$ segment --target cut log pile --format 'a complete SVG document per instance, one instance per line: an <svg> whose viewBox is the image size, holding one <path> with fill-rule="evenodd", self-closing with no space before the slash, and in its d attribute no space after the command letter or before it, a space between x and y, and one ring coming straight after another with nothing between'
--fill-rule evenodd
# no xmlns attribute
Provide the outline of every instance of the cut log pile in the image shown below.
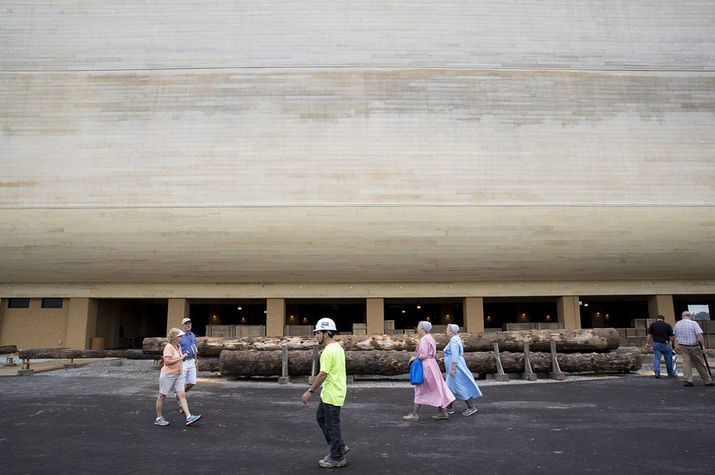
<svg viewBox="0 0 715 475"><path fill-rule="evenodd" d="M524 347L528 344L531 370L536 373L552 372L554 368L550 345L554 342L559 370L567 372L615 373L637 371L642 366L638 351L619 349L619 337L616 329L597 329L575 330L553 329L481 333L477 334L460 334L464 344L466 363L473 372L493 375L499 371L493 344L498 344L500 361L505 373L524 373L526 365ZM198 338L199 354L203 356L217 356L222 375L235 377L274 376L282 374L282 345L289 349L287 373L293 376L311 374L314 338L294 336L290 337L262 337L231 339ZM346 351L346 373L356 375L368 374L389 376L409 373L409 360L417 346L418 335L398 334L394 335L348 335L336 337ZM159 354L166 343L163 338L146 338L143 347L145 354ZM447 335L434 335L438 348L444 348L448 341ZM439 351L437 358L443 370L443 354Z"/></svg>
<svg viewBox="0 0 715 475"><path fill-rule="evenodd" d="M561 371L572 372L618 373L636 371L641 367L640 354L636 351L630 349L599 353L559 353L557 357ZM243 377L280 375L282 367L281 351L224 350L219 356L219 364L222 376ZM375 350L357 351L348 350L346 354L346 373L356 375L380 375L389 376L409 373L409 361L413 353L408 351ZM489 374L497 373L495 352L467 352L465 356L465 361L471 372ZM288 365L288 373L292 376L311 374L312 351L297 350L289 352ZM519 373L525 371L524 353L500 352L500 360L506 373ZM537 373L546 373L552 371L551 353L531 352L530 357L531 368ZM443 353L439 351L437 357L440 367L444 371Z"/></svg>
<svg viewBox="0 0 715 475"><path fill-rule="evenodd" d="M578 352L589 351L600 352L616 349L619 345L618 332L614 329L597 329L575 330L553 329L555 330L533 330L460 334L464 344L464 352L492 351L494 342L498 343L500 351L523 351L524 343L529 343L531 351L550 351L550 341L555 341L557 352ZM197 337L197 345L200 356L218 356L224 350L239 351L243 350L278 351L286 344L289 350L310 350L315 343L315 338L304 336L286 336L284 337L247 337L235 339L226 339L211 337ZM340 341L346 351L384 350L412 351L416 349L418 338L416 334L397 334L393 335L338 335L335 340ZM167 342L164 337L144 338L143 349L146 354L161 354ZM434 335L438 348L442 348L448 343L448 338L445 334Z"/></svg>

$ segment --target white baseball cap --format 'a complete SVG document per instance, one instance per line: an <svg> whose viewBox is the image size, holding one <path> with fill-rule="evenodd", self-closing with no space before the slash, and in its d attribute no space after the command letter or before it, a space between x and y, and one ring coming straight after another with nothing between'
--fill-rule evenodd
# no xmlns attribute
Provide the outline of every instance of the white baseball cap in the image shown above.
<svg viewBox="0 0 715 475"><path fill-rule="evenodd" d="M182 325L187 323L191 322L191 319L188 317L186 317L182 319Z"/></svg>

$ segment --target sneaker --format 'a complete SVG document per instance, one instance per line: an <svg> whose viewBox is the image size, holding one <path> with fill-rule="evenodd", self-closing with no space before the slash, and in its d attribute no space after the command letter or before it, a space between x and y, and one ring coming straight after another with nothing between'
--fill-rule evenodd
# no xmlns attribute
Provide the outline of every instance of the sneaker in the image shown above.
<svg viewBox="0 0 715 475"><path fill-rule="evenodd" d="M685 381L684 384L684 386L688 387L693 386L693 383L688 381Z"/></svg>
<svg viewBox="0 0 715 475"><path fill-rule="evenodd" d="M408 421L419 421L419 416L411 413L410 413L407 415L403 416L403 420Z"/></svg>
<svg viewBox="0 0 715 475"><path fill-rule="evenodd" d="M477 413L477 408L475 407L471 407L473 408L468 408L461 414L466 417L467 417Z"/></svg>
<svg viewBox="0 0 715 475"><path fill-rule="evenodd" d="M344 457L350 451L350 447L348 445L344 445L344 450L343 448L344 455L343 453ZM330 453L320 460L327 461L330 457Z"/></svg>
<svg viewBox="0 0 715 475"><path fill-rule="evenodd" d="M660 374L656 374L653 376L657 379L660 379L661 378Z"/></svg>
<svg viewBox="0 0 715 475"><path fill-rule="evenodd" d="M439 420L444 420L449 418L448 414L444 413L438 413L434 415L433 414L432 419Z"/></svg>
<svg viewBox="0 0 715 475"><path fill-rule="evenodd" d="M347 465L347 461L344 457L339 460L335 460L331 458L324 459L318 460L318 465L322 468L336 468L343 467Z"/></svg>
<svg viewBox="0 0 715 475"><path fill-rule="evenodd" d="M450 415L455 414L455 410L452 408L446 408L446 413Z"/></svg>
<svg viewBox="0 0 715 475"><path fill-rule="evenodd" d="M167 426L171 423L162 417L155 419L154 424L158 426Z"/></svg>
<svg viewBox="0 0 715 475"><path fill-rule="evenodd" d="M199 420L202 416L202 415L198 414L200 415L193 415L187 418L186 421L185 425L188 426Z"/></svg>
<svg viewBox="0 0 715 475"><path fill-rule="evenodd" d="M176 411L180 414L182 414L184 413L183 408L182 408L179 400L178 395L175 394L176 401L178 406L178 411Z"/></svg>

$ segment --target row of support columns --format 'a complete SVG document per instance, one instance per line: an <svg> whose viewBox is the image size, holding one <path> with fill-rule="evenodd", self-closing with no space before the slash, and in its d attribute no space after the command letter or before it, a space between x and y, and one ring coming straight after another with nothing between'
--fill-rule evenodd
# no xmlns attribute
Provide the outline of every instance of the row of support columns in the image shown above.
<svg viewBox="0 0 715 475"><path fill-rule="evenodd" d="M579 296L559 296L557 300L557 307L558 321L567 329L581 329L581 322L579 300ZM465 331L469 333L478 333L484 331L484 303L482 297L466 297L463 302ZM285 305L285 299L277 298L267 298L266 331L266 336L282 336L286 314ZM366 316L367 334L384 334L384 298L366 298ZM656 295L648 298L649 316L653 318L660 314L666 316L666 321L674 325L675 319L672 295ZM167 330L173 327L179 327L182 317L189 314L189 305L187 299L169 299L167 326Z"/></svg>
<svg viewBox="0 0 715 475"><path fill-rule="evenodd" d="M68 348L81 349L90 348L90 338L96 334L98 302L96 298L70 298L66 342ZM581 329L579 296L562 296L557 298L558 321L567 329ZM484 332L484 306L482 297L466 297L463 302L465 332L474 333ZM282 336L283 332L286 312L285 299L279 298L267 298L266 336ZM384 334L384 298L366 298L366 321L368 334ZM648 298L649 317L654 318L661 313L669 324L674 325L675 315L672 295L655 295ZM188 299L171 297L168 301L167 318L167 331L171 328L180 327L182 318L189 315L190 307Z"/></svg>

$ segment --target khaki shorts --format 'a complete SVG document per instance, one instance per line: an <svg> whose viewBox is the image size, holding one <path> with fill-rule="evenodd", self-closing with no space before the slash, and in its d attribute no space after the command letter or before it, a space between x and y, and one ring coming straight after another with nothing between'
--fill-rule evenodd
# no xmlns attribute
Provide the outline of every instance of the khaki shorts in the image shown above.
<svg viewBox="0 0 715 475"><path fill-rule="evenodd" d="M176 392L183 392L185 389L185 378L184 374L168 374L161 372L160 377L159 391L161 395L168 395L172 389Z"/></svg>

